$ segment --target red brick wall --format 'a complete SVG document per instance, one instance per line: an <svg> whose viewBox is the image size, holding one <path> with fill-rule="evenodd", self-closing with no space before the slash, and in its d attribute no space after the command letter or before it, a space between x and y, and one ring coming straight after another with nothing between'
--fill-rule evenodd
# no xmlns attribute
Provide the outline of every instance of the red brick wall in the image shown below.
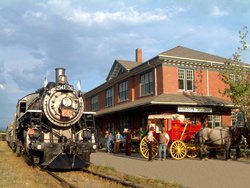
<svg viewBox="0 0 250 188"><path fill-rule="evenodd" d="M231 124L231 116L229 115L223 115L221 116L222 118L222 126L230 126Z"/></svg>
<svg viewBox="0 0 250 188"><path fill-rule="evenodd" d="M194 91L197 95L206 96L208 95L207 80L207 70L195 70L194 73L194 83L195 87Z"/></svg>
<svg viewBox="0 0 250 188"><path fill-rule="evenodd" d="M178 91L178 69L177 67L167 66L164 66L160 67L164 70L162 70L163 74L163 93L177 93Z"/></svg>
<svg viewBox="0 0 250 188"><path fill-rule="evenodd" d="M223 98L227 99L227 97L224 97L220 94L219 89L222 91L225 87L225 84L220 80L218 71L206 70L194 70L194 93L198 95L220 97L218 98ZM158 68L157 72L158 90L158 95L162 93L179 93L182 91L178 91L178 67L170 66L163 66ZM207 87L207 76L208 78L208 83L209 87ZM208 77L207 75L208 72Z"/></svg>
<svg viewBox="0 0 250 188"><path fill-rule="evenodd" d="M135 100L138 100L140 97L140 85L141 79L140 75L136 75L134 78L134 85L135 89L134 87L135 93Z"/></svg>
<svg viewBox="0 0 250 188"><path fill-rule="evenodd" d="M208 96L213 96L221 98L226 98L219 93L219 89L222 91L225 87L224 83L220 80L218 71L210 70L194 70L194 81L195 89L194 93L198 95ZM162 93L182 93L182 91L178 91L178 66L160 66L156 68L157 80L157 94L159 95ZM123 102L129 102L140 99L140 85L141 77L140 79L141 74L139 74L129 78L128 81L129 92L128 94L129 100ZM114 105L122 104L119 100L119 82L113 86L114 94ZM105 99L106 101L105 91L99 92L99 110L106 108ZM91 97L90 99L86 99L85 104L87 110L91 110ZM152 69L153 77L153 81L155 77L154 74L154 69ZM207 78L208 76L209 81L207 82ZM207 87L207 83L209 84L209 87ZM153 92L154 90L154 83L153 85Z"/></svg>
<svg viewBox="0 0 250 188"><path fill-rule="evenodd" d="M103 109L106 105L105 95L105 91L103 91L99 93L98 96L98 110L99 110Z"/></svg>
<svg viewBox="0 0 250 188"><path fill-rule="evenodd" d="M159 68L158 66L156 70L157 78L157 95L159 95L163 93L164 92L163 89L163 69L161 65Z"/></svg>
<svg viewBox="0 0 250 188"><path fill-rule="evenodd" d="M91 107L91 98L85 98L84 105L84 110L87 111L91 111L92 110Z"/></svg>
<svg viewBox="0 0 250 188"><path fill-rule="evenodd" d="M219 93L219 90L223 91L224 87L225 89L225 84L220 80L219 76L219 72L215 71L209 71L209 79L208 77L209 83L209 92L210 96L218 97L227 99L227 97L223 96Z"/></svg>

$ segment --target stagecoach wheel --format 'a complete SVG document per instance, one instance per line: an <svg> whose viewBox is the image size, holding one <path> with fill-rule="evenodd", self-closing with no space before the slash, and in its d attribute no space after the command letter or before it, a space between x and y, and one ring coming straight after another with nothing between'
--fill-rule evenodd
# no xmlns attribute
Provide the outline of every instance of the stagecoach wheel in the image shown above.
<svg viewBox="0 0 250 188"><path fill-rule="evenodd" d="M199 152L199 146L192 140L190 141L186 144L187 148L186 146L187 150L187 157L190 158L196 158L198 156Z"/></svg>
<svg viewBox="0 0 250 188"><path fill-rule="evenodd" d="M140 152L144 158L148 159L149 157L148 141L147 136L146 136L141 140L140 145ZM157 156L158 152L158 142L154 137L154 141L152 145L152 151L153 153L152 158L155 158Z"/></svg>
<svg viewBox="0 0 250 188"><path fill-rule="evenodd" d="M177 160L180 160L186 157L187 153L187 150L186 145L183 141L179 140L177 140L173 142L170 147L170 153L173 158Z"/></svg>
<svg viewBox="0 0 250 188"><path fill-rule="evenodd" d="M190 146L188 146L187 149L187 157L190 158L196 158L198 156L199 150L198 146L192 145Z"/></svg>

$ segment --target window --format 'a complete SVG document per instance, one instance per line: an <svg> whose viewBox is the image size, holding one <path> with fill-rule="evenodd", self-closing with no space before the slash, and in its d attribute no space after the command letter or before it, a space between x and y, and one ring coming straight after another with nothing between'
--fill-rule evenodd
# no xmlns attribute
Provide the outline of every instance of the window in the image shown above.
<svg viewBox="0 0 250 188"><path fill-rule="evenodd" d="M232 117L232 126L244 126L245 122L245 116L243 112L232 112L231 119Z"/></svg>
<svg viewBox="0 0 250 188"><path fill-rule="evenodd" d="M193 70L187 69L178 69L178 88L179 90L192 91L194 90L194 81Z"/></svg>
<svg viewBox="0 0 250 188"><path fill-rule="evenodd" d="M119 96L120 102L128 100L128 81L125 81L119 84Z"/></svg>
<svg viewBox="0 0 250 188"><path fill-rule="evenodd" d="M208 125L210 128L221 127L221 115L208 115Z"/></svg>
<svg viewBox="0 0 250 188"><path fill-rule="evenodd" d="M26 110L26 102L20 102L20 113L23 112L23 114Z"/></svg>
<svg viewBox="0 0 250 188"><path fill-rule="evenodd" d="M152 72L151 72L141 75L141 96L144 96L149 95L153 93L152 86L153 82L151 81L153 80L152 77Z"/></svg>
<svg viewBox="0 0 250 188"><path fill-rule="evenodd" d="M91 102L91 106L93 111L97 111L98 109L98 95L96 95L92 97Z"/></svg>
<svg viewBox="0 0 250 188"><path fill-rule="evenodd" d="M110 88L106 90L106 106L109 107L107 106L112 106L113 104L113 88Z"/></svg>

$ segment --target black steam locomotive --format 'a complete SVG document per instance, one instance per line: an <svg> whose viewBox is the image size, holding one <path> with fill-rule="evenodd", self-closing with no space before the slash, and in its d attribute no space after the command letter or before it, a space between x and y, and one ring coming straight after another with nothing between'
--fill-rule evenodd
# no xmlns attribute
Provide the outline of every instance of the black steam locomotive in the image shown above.
<svg viewBox="0 0 250 188"><path fill-rule="evenodd" d="M27 155L34 163L38 163L49 169L79 169L84 167L89 164L91 151L96 148L95 138L96 134L94 119L94 112L84 112L84 104L83 93L79 90L75 90L73 86L68 83L64 68L56 68L56 82L49 82L42 88L33 93L27 95L17 102L16 116L13 122L8 125L7 132L7 141L10 147L19 155Z"/></svg>

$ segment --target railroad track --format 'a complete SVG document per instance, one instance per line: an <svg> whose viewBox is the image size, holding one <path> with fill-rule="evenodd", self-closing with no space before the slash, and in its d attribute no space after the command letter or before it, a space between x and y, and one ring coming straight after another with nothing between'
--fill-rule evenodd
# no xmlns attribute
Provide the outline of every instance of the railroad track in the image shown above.
<svg viewBox="0 0 250 188"><path fill-rule="evenodd" d="M125 187L138 188L142 188L141 186L133 184L133 183L126 181L122 180L109 176L105 175L100 173L94 172L91 171L86 168L84 168L82 172L94 175L105 180L119 184L120 184ZM78 187L74 185L65 180L55 173L44 169L40 166L40 170L41 169L57 180L62 186L62 187L69 188L76 188Z"/></svg>
<svg viewBox="0 0 250 188"><path fill-rule="evenodd" d="M71 184L65 180L54 173L47 170L45 170L46 172L47 173L57 180L59 181L62 186L62 187L69 188L77 188L77 187Z"/></svg>
<svg viewBox="0 0 250 188"><path fill-rule="evenodd" d="M118 183L126 187L138 188L142 188L141 186L133 184L133 183L126 181L118 179L113 177L98 173L87 170L89 169L84 168L83 171L84 172L100 177L107 180L112 181L116 183Z"/></svg>
<svg viewBox="0 0 250 188"><path fill-rule="evenodd" d="M80 170L79 172L86 173L93 175L105 180L119 184L125 187L137 188L141 188L143 187L132 183L128 181L121 180L117 178L110 176L102 174L97 172L93 172L87 169L88 168L83 168L81 172ZM54 178L60 183L62 187L69 188L76 188L78 187L70 183L55 173L45 169L40 165L34 164L29 158L25 157L24 158L28 165L35 167L37 167L41 170L47 173Z"/></svg>

